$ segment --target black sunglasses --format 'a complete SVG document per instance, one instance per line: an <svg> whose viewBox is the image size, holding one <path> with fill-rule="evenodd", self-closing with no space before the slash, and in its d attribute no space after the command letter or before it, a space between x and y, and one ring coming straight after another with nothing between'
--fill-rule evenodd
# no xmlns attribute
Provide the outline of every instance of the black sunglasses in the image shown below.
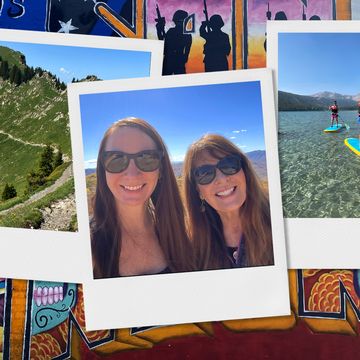
<svg viewBox="0 0 360 360"><path fill-rule="evenodd" d="M104 151L102 157L103 164L106 170L111 173L120 173L126 170L128 167L131 159L133 159L138 169L145 172L150 172L159 169L163 152L158 150L145 150L134 154L130 154L119 151Z"/></svg>
<svg viewBox="0 0 360 360"><path fill-rule="evenodd" d="M204 185L210 184L214 180L216 176L216 168L218 168L223 174L228 175L234 175L242 169L242 164L240 156L230 155L223 158L215 165L203 165L195 168L193 172L195 180L197 184Z"/></svg>

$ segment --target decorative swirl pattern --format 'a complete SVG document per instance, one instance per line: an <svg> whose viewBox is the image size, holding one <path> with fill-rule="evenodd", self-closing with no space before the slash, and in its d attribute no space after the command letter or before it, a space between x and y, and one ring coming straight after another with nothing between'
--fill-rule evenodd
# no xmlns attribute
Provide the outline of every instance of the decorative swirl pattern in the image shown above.
<svg viewBox="0 0 360 360"><path fill-rule="evenodd" d="M323 274L322 274L312 288L308 303L308 310L312 311L329 312L340 312L340 281L341 281L350 295L356 306L358 309L360 306L360 300L356 293L353 282L353 272L348 270L336 270Z"/></svg>
<svg viewBox="0 0 360 360"><path fill-rule="evenodd" d="M31 340L30 357L33 360L48 360L52 359L57 356L61 355L62 351L58 342L54 337L47 333L43 333L32 336Z"/></svg>
<svg viewBox="0 0 360 360"><path fill-rule="evenodd" d="M305 278L310 277L315 275L322 270L314 269L308 269L306 270L302 270L303 277Z"/></svg>
<svg viewBox="0 0 360 360"><path fill-rule="evenodd" d="M67 337L68 339L69 328L69 324L68 320L67 320L63 322L58 326L58 330L60 334L60 335L65 343L67 343L68 342Z"/></svg>
<svg viewBox="0 0 360 360"><path fill-rule="evenodd" d="M48 307L44 307L37 311L34 318L36 325L40 328L44 328L48 325L49 321L52 321L54 317L60 318L61 313L63 313L67 312L74 306L76 298L76 292L72 289L70 288L65 295L72 299L71 300L69 305L62 303L61 307L57 309L55 308ZM69 303L68 299L66 303Z"/></svg>

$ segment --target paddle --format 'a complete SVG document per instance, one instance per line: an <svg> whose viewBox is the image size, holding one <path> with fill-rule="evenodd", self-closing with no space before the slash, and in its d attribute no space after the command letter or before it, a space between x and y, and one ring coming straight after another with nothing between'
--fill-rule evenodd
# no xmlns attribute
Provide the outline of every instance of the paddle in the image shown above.
<svg viewBox="0 0 360 360"><path fill-rule="evenodd" d="M345 122L342 117L341 118L339 114L338 117L341 122L342 122L347 131L350 129L350 126L347 124Z"/></svg>

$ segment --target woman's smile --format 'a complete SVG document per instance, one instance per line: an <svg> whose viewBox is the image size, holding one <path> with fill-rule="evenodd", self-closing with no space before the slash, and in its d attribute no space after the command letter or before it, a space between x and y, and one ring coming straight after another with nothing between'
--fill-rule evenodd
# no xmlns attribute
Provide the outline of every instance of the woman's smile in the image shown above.
<svg viewBox="0 0 360 360"><path fill-rule="evenodd" d="M243 205L246 199L246 182L243 170L240 170L234 174L230 175L227 175L217 168L214 179L209 183L204 185L198 184L198 190L202 199L203 199L218 212L227 212L238 211ZM227 155L225 154L216 158L206 151L201 152L198 156L194 164L194 168L205 165L217 165L219 161Z"/></svg>
<svg viewBox="0 0 360 360"><path fill-rule="evenodd" d="M147 184L142 184L140 185L133 186L125 185L120 185L120 186L124 191L137 192L138 192L143 189L146 185Z"/></svg>
<svg viewBox="0 0 360 360"><path fill-rule="evenodd" d="M236 190L237 186L233 186L229 188L227 188L224 190L219 191L215 193L215 196L222 198L228 197L234 194L235 190Z"/></svg>

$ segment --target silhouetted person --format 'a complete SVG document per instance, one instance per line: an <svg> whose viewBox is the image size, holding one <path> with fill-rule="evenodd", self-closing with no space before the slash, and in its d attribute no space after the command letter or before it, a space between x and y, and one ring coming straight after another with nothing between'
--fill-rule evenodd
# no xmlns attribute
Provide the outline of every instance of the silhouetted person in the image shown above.
<svg viewBox="0 0 360 360"><path fill-rule="evenodd" d="M229 36L220 29L224 26L223 18L220 15L216 14L210 17L209 22L203 21L200 27L200 36L206 40L203 51L204 55L204 59L205 69L206 72L228 70L228 59L227 58L230 53L231 49L229 38Z"/></svg>
<svg viewBox="0 0 360 360"><path fill-rule="evenodd" d="M171 28L165 33L165 19L163 18L157 21L156 26L158 38L160 40L164 40L163 75L182 74L186 73L185 64L187 63L192 41L192 36L189 34L183 34L183 28L184 20L187 18L188 14L185 10L177 10L174 14L172 19L176 26Z"/></svg>
<svg viewBox="0 0 360 360"><path fill-rule="evenodd" d="M287 17L284 11L280 11L275 14L274 20L287 20ZM267 34L265 31L265 37L264 46L265 52L267 49L267 37L266 39ZM266 14L268 20L271 20L271 13L268 6L268 10Z"/></svg>
<svg viewBox="0 0 360 360"><path fill-rule="evenodd" d="M275 16L274 20L287 20L287 17L284 11L280 11L276 13Z"/></svg>

